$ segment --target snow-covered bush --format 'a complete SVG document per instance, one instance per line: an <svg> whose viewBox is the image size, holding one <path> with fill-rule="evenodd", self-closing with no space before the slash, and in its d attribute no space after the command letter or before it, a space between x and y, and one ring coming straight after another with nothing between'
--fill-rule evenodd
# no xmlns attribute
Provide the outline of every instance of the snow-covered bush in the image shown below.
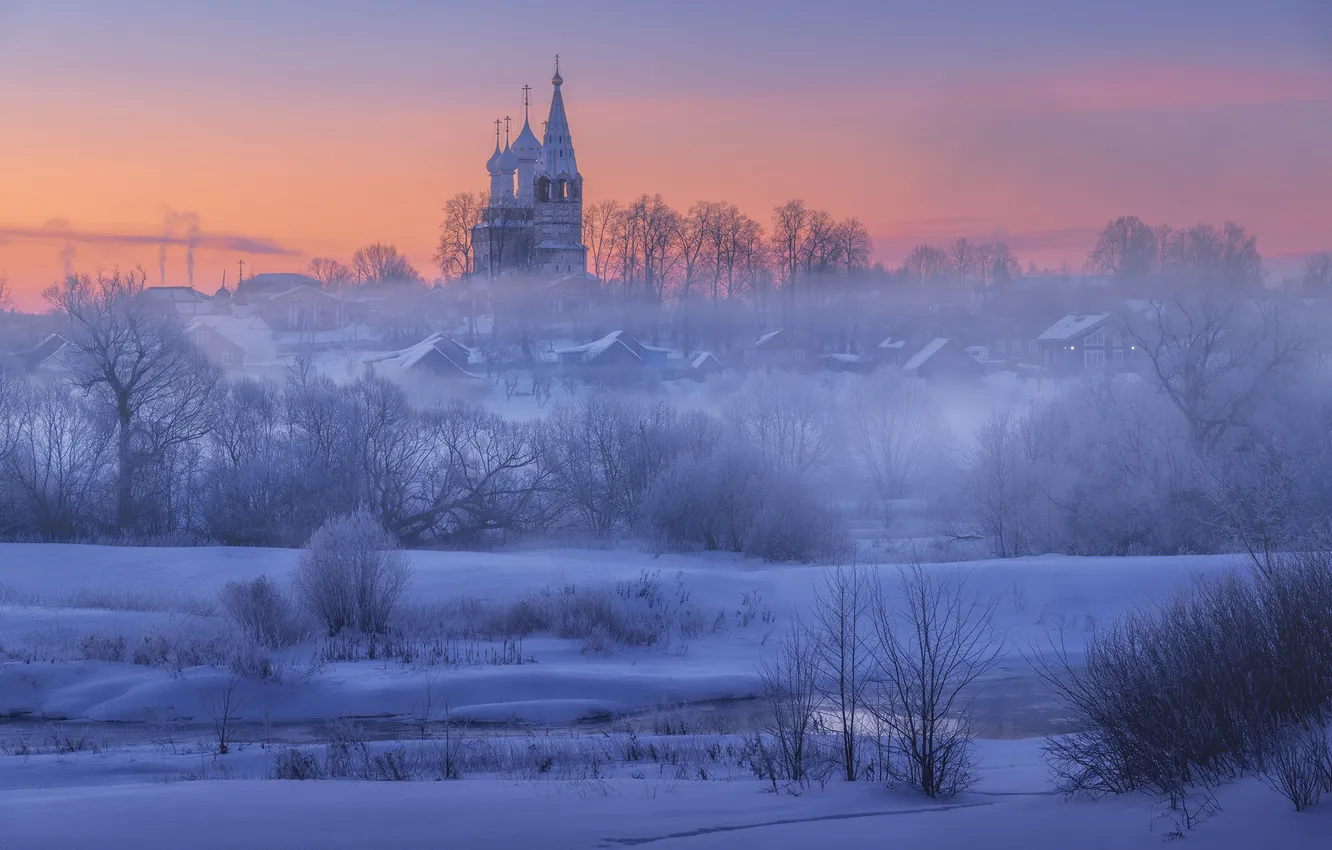
<svg viewBox="0 0 1332 850"><path fill-rule="evenodd" d="M123 635L108 635L94 634L82 637L79 647L81 657L88 660L115 662L125 661L127 645Z"/></svg>
<svg viewBox="0 0 1332 850"><path fill-rule="evenodd" d="M819 501L806 483L790 474L769 480L762 506L746 536L743 550L769 561L811 561L821 558L836 559L846 551L851 544L843 522L835 510Z"/></svg>
<svg viewBox="0 0 1332 850"><path fill-rule="evenodd" d="M652 485L645 496L643 516L645 529L650 536L671 547L698 547L708 550L742 551L763 505L765 484L770 475L757 453L732 440L722 443L706 454L688 454L679 458Z"/></svg>
<svg viewBox="0 0 1332 850"><path fill-rule="evenodd" d="M278 752L274 758L272 770L272 778L280 780L315 780L323 778L323 769L315 755L293 747L286 747Z"/></svg>
<svg viewBox="0 0 1332 850"><path fill-rule="evenodd" d="M282 590L265 575L247 582L228 582L220 592L221 604L227 615L248 639L261 646L272 649L288 647L301 640L303 630Z"/></svg>
<svg viewBox="0 0 1332 850"><path fill-rule="evenodd" d="M703 451L717 439L717 423L702 414L682 414L664 403L650 403L598 392L557 408L544 423L548 453L554 473L553 486L565 508L566 522L577 530L602 535L632 530L638 526L645 494L670 463L683 453Z"/></svg>
<svg viewBox="0 0 1332 850"><path fill-rule="evenodd" d="M808 479L801 473L770 466L758 452L735 440L727 440L706 453L681 455L650 487L644 500L642 523L647 534L662 546L743 552L772 561L807 561L834 556L848 544L844 523L834 510L822 503Z"/></svg>
<svg viewBox="0 0 1332 850"><path fill-rule="evenodd" d="M390 617L410 578L410 568L406 557L397 547L396 542L367 511L358 511L329 519L314 534L302 552L294 576L294 585L299 600L306 612L333 636L347 627L368 634L382 634L388 627Z"/></svg>
<svg viewBox="0 0 1332 850"><path fill-rule="evenodd" d="M884 505L903 499L921 497L927 479L938 477L940 466L949 462L952 454L951 439L938 407L922 379L905 377L897 369L882 369L847 386L845 435L850 452L865 483Z"/></svg>

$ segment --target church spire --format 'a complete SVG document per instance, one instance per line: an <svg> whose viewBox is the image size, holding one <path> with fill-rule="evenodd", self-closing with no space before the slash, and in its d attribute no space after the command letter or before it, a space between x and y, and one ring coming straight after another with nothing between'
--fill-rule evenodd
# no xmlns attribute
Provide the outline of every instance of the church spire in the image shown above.
<svg viewBox="0 0 1332 850"><path fill-rule="evenodd" d="M566 112L561 89L564 81L560 73L559 58L557 54L552 83L554 90L543 142L544 172L553 178L563 175L573 179L579 176Z"/></svg>

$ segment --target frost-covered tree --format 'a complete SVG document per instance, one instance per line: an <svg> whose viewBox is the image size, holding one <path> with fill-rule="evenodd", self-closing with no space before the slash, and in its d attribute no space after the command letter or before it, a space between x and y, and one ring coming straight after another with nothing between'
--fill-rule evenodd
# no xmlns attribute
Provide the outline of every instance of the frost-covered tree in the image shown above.
<svg viewBox="0 0 1332 850"><path fill-rule="evenodd" d="M70 381L94 401L115 432L117 480L115 526L123 532L134 529L142 517L135 498L135 487L152 465L160 463L172 449L199 439L212 428L212 399L221 374L186 338L176 315L166 315L140 295L146 278L142 271L123 273L117 271L109 275L75 275L45 291L46 300L66 317L69 344L72 354L69 361Z"/></svg>
<svg viewBox="0 0 1332 850"><path fill-rule="evenodd" d="M752 375L741 388L728 413L728 417L744 440L774 466L790 470L809 480L820 478L833 454L835 404L830 392L813 380L801 375L776 371Z"/></svg>

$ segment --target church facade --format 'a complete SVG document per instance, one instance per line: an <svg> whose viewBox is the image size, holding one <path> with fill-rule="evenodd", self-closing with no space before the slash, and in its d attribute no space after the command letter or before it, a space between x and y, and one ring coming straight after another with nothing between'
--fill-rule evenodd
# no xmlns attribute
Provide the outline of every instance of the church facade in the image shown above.
<svg viewBox="0 0 1332 850"><path fill-rule="evenodd" d="M500 121L496 120L496 146L486 165L489 176L489 203L473 235L476 274L492 278L507 274L527 274L545 277L586 277L587 249L582 240L583 182L577 163L562 91L562 80L557 56L550 109L540 141L531 129L529 117L530 87L524 86L524 124L516 139L510 140L507 126L500 146Z"/></svg>

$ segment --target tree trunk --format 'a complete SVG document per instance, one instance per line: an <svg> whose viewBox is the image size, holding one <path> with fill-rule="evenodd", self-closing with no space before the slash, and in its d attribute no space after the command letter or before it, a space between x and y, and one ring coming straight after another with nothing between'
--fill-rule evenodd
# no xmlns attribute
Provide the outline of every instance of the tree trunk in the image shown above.
<svg viewBox="0 0 1332 850"><path fill-rule="evenodd" d="M123 532L132 528L134 517L133 492L133 465L131 435L131 420L128 410L122 405L118 413L117 448L118 475L117 480L117 529Z"/></svg>

